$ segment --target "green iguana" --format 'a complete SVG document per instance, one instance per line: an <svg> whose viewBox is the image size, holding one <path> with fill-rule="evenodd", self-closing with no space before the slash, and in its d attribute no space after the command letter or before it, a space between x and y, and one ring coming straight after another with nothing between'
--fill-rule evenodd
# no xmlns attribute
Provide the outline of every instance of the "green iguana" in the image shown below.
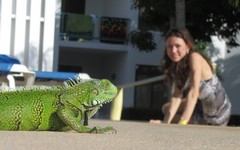
<svg viewBox="0 0 240 150"><path fill-rule="evenodd" d="M108 80L104 80L93 79L85 81L73 81L69 80L66 87L62 86L60 87L54 86L51 88L46 89L40 88L35 88L25 89L13 91L4 91L0 92L0 130L14 130L37 131L64 131L69 128L82 133L102 133L110 131L116 132L114 128L110 127L103 128L97 127L91 128L87 127L88 123L88 119L92 117L102 105L111 101L115 97L117 93L117 88Z"/></svg>

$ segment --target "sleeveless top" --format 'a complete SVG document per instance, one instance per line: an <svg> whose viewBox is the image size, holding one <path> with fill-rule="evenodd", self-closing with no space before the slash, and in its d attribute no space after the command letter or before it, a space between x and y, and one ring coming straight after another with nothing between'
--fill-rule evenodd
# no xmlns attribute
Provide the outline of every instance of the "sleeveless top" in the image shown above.
<svg viewBox="0 0 240 150"><path fill-rule="evenodd" d="M219 125L226 125L228 122L230 118L231 112L231 104L227 95L219 79L216 75L213 75L213 76L210 80L206 81L201 80L200 85L199 99L201 102L202 108L203 118L206 124Z"/></svg>

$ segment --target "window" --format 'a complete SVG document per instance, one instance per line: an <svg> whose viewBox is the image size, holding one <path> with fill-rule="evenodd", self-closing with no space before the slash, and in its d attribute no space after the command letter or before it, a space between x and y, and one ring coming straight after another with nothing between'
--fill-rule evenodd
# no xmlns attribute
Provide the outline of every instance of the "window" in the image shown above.
<svg viewBox="0 0 240 150"><path fill-rule="evenodd" d="M156 82L155 82L139 86L135 87L135 108L152 109L157 110L161 109L162 105L166 102L167 97L166 96L165 88L163 82L164 81L158 81ZM162 74L160 70L159 70L157 66L151 66L137 65L136 68L136 81L142 80L161 75Z"/></svg>
<svg viewBox="0 0 240 150"><path fill-rule="evenodd" d="M62 0L62 12L73 13L80 14L84 14L85 10L85 0Z"/></svg>

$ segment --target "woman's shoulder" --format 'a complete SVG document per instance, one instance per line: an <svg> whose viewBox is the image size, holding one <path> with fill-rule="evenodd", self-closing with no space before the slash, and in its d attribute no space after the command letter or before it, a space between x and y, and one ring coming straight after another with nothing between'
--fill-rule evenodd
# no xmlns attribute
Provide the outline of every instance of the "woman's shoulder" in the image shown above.
<svg viewBox="0 0 240 150"><path fill-rule="evenodd" d="M189 59L191 60L200 61L203 59L204 59L202 55L198 52L194 51L195 52L191 52L189 55Z"/></svg>
<svg viewBox="0 0 240 150"><path fill-rule="evenodd" d="M190 66L191 66L196 69L196 68L200 69L201 68L205 68L207 64L207 62L203 56L198 52L192 52L191 54L190 52L189 58L189 62Z"/></svg>
<svg viewBox="0 0 240 150"><path fill-rule="evenodd" d="M207 58L206 58L198 52L194 52L190 54L190 66L192 66L192 69L195 70L201 70L202 74L202 79L205 80L210 79L212 77L213 73L211 63L210 65L211 61L210 63Z"/></svg>

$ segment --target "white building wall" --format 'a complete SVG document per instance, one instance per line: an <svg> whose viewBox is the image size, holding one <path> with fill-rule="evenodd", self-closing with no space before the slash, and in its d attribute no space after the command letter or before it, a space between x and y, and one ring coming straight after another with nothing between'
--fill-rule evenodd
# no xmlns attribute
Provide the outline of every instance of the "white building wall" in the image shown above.
<svg viewBox="0 0 240 150"><path fill-rule="evenodd" d="M223 79L222 82L228 96L232 104L232 114L240 114L240 110L239 109L240 103L239 99L240 95L240 58L240 47L231 48L229 49L226 44L226 42L224 39L220 39L216 36L211 36L212 44L209 50L209 53L211 57L212 62L216 63L221 71L220 75ZM238 34L237 37L238 42L240 43L240 34ZM230 51L230 53L227 53L228 48Z"/></svg>
<svg viewBox="0 0 240 150"><path fill-rule="evenodd" d="M238 47L237 47L230 49L230 53L227 53L224 62L224 70L222 74L223 78L224 79L223 84L231 102L232 102L232 114L236 115L240 115L240 108L239 110L240 104L240 99L239 101L240 95L240 46ZM240 35L239 33L237 38L240 44Z"/></svg>
<svg viewBox="0 0 240 150"><path fill-rule="evenodd" d="M125 69L125 82L121 84L131 83L135 82L136 72L136 66L138 65L142 65L159 66L160 64L160 60L162 59L164 50L164 41L161 35L161 33L157 32L156 31L153 35L157 45L156 44L156 49L151 52L148 53L144 52L139 52L139 50L130 46L127 58ZM128 88L124 90L124 106L127 107L133 107L134 105L134 87L130 88Z"/></svg>
<svg viewBox="0 0 240 150"><path fill-rule="evenodd" d="M118 17L126 18L130 18L131 12L132 11L134 11L130 9L131 3L131 1L129 0L93 0L86 0L85 9L85 14L94 14L100 16Z"/></svg>
<svg viewBox="0 0 240 150"><path fill-rule="evenodd" d="M53 55L55 24L55 17L59 10L60 4L59 6L60 0L0 0L0 53L9 55L19 59L21 63L27 66L31 70L39 70L52 71L53 65Z"/></svg>
<svg viewBox="0 0 240 150"><path fill-rule="evenodd" d="M104 0L87 0L85 3L85 14L90 14L88 15L92 14L100 16L103 16L104 12L103 14L104 6Z"/></svg>

